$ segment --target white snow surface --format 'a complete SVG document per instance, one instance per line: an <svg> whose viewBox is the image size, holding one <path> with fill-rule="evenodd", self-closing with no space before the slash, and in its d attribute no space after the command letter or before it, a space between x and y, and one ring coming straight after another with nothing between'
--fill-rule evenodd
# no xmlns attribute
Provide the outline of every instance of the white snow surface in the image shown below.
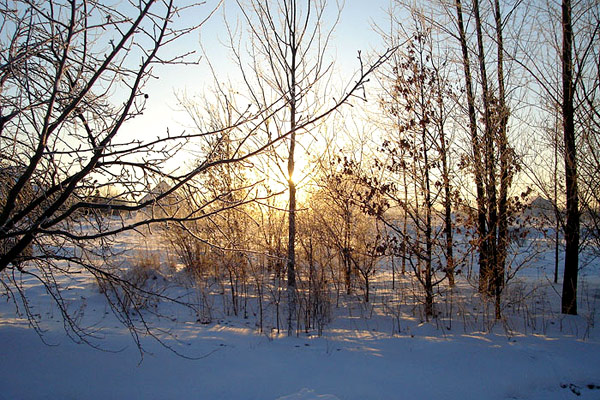
<svg viewBox="0 0 600 400"><path fill-rule="evenodd" d="M439 333L427 328L413 336L393 337L375 332L337 332L322 338L280 338L272 341L247 329L222 326L193 328L187 334L191 354L212 354L200 360L189 360L179 357L159 346L150 346L152 354L147 354L142 361L126 335L118 335L110 339L111 345L122 351L115 353L100 352L85 345L78 345L56 332L49 339L54 346L45 346L26 325L4 324L0 328L0 399L283 399L290 400L327 399L599 399L600 391L586 388L590 384L597 384L600 378L600 344L596 341L584 341L569 337L522 336L510 339L498 334L454 334L441 337ZM569 387L562 386L575 384L581 394L577 397Z"/></svg>
<svg viewBox="0 0 600 400"><path fill-rule="evenodd" d="M259 334L254 319L221 315L208 325L185 319L174 310L171 326L160 326L172 335L162 337L165 343L191 359L180 357L148 336L140 338L146 352L142 358L131 337L108 310L105 299L92 280L81 276L71 283L73 307L82 307L81 323L97 331L93 343L99 343L103 351L73 341L67 337L60 317L41 288L32 283L27 292L36 313L42 316L45 345L24 319L18 316L5 293L0 299L0 400L55 399L259 399L263 400L444 399L524 399L535 400L572 399L600 399L600 336L594 326L596 304L600 298L597 263L590 263L582 275L582 303L580 316L564 316L559 313L559 286L548 283L545 298L549 305L548 312L526 323L521 319L529 314L507 312L507 321L486 328L483 316L472 313L469 320L458 316L453 320L424 322L405 309L398 331L396 320L378 311L378 292L374 291L372 305L362 306L358 298L339 308L322 336L304 333L291 338L274 332ZM547 281L544 269L549 262L542 257L523 275L537 282ZM470 293L464 281L456 291Z"/></svg>
<svg viewBox="0 0 600 400"><path fill-rule="evenodd" d="M336 396L330 395L318 395L312 390L304 388L300 392L290 395L281 397L277 400L310 400L314 399L327 400L340 400Z"/></svg>

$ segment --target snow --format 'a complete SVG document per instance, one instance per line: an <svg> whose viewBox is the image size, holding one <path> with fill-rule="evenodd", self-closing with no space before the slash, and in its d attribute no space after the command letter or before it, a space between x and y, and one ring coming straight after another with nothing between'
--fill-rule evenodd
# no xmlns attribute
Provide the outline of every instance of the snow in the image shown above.
<svg viewBox="0 0 600 400"><path fill-rule="evenodd" d="M395 399L600 399L600 337L594 325L596 303L600 298L598 261L591 260L582 272L585 279L581 288L581 316L564 316L559 313L559 286L552 285L546 277L552 268L551 257L541 254L530 268L520 271L507 296L516 299L525 291L531 295L519 305L529 309L506 308L504 323L491 323L480 306L470 302L474 295L463 277L455 293L455 307L462 315L425 322L410 307L402 305L400 321L383 312L383 285L375 290L373 304L364 306L358 297L345 298L321 337L304 333L292 338L275 332L259 334L253 319L220 315L207 325L186 318L181 311L165 309L162 314L177 316L165 327L170 333L160 338L168 345L189 358L180 357L148 336L140 338L146 352L142 357L129 334L108 310L105 300L92 280L81 275L69 281L68 300L73 307L82 307L81 323L98 330L93 341L105 350L74 343L65 333L60 315L48 301L43 289L32 282L27 291L35 312L43 316L44 342L15 311L12 303L4 294L0 299L0 400L54 399L213 399L310 400ZM389 276L380 271L378 285L388 284ZM440 307L448 307L447 297L437 298ZM537 285L534 296L528 291L533 281Z"/></svg>
<svg viewBox="0 0 600 400"><path fill-rule="evenodd" d="M332 395L318 395L312 390L305 388L303 388L300 392L286 396L281 397L277 400L309 400L313 399L330 400L339 400L338 398Z"/></svg>
<svg viewBox="0 0 600 400"><path fill-rule="evenodd" d="M199 328L190 345L190 352L211 354L200 360L183 359L158 346L151 346L152 355L146 355L141 363L136 350L129 345L126 335L113 338L112 343L123 350L116 353L101 352L84 345L77 345L56 333L51 338L56 346L46 347L31 330L17 324L3 324L0 328L1 353L0 358L0 399L304 399L379 399L394 398L417 399L565 399L577 397L568 389L560 385L578 385L582 399L599 399L600 391L587 389L586 385L597 383L600 376L600 343L568 337L523 336L510 339L496 334L457 334L444 337L420 335L397 337L381 334L345 336L337 334L321 338L284 338L273 340L247 332L216 327Z"/></svg>

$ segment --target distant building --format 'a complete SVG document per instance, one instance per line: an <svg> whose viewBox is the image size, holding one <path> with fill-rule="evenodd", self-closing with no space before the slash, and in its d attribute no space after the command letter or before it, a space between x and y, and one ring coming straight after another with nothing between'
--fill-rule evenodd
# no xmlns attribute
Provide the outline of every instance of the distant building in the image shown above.
<svg viewBox="0 0 600 400"><path fill-rule="evenodd" d="M147 215L157 215L157 213L163 214L170 214L176 212L181 206L182 200L183 198L176 191L157 200L160 197L171 190L171 186L166 182L161 180L157 185L149 190L139 201L140 205L148 203L143 210Z"/></svg>
<svg viewBox="0 0 600 400"><path fill-rule="evenodd" d="M555 207L553 202L538 195L526 208L523 214L527 217L530 217L542 220L555 220Z"/></svg>
<svg viewBox="0 0 600 400"><path fill-rule="evenodd" d="M160 196L168 192L172 188L166 182L161 180L155 187L150 189L147 194L140 199L139 204L142 204L153 201ZM167 199L163 199L162 202Z"/></svg>

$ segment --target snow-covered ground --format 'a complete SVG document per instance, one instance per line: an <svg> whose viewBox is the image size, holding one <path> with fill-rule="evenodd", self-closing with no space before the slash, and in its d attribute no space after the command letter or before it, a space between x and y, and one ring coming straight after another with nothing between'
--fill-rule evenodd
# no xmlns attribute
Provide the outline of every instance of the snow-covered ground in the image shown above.
<svg viewBox="0 0 600 400"><path fill-rule="evenodd" d="M173 309L171 324L168 309L162 311L161 327L170 332L161 337L165 344L188 357L180 357L151 338L141 337L146 352L142 358L130 335L109 311L105 299L92 279L79 275L66 290L69 303L82 310L79 322L97 332L92 341L101 345L103 351L74 343L65 333L63 322L41 287L32 286L28 290L34 313L42 317L46 345L24 320L16 316L12 302L3 294L0 309L0 399L244 399L285 400L421 399L600 399L600 336L594 324L596 304L600 302L599 269L596 261L590 261L582 271L580 316L563 316L558 312L560 287L550 284L551 257L542 254L509 285L508 298L515 302L504 310L505 320L497 324L472 300L476 295L463 277L452 296L447 291L436 299L446 316L430 322L423 322L418 312L405 305L397 309L398 320L392 312L384 313L385 287L389 287L389 273L380 272L376 280L371 305L363 305L358 297L343 298L323 336L302 334L298 337L258 333L254 319L219 315L209 325L187 319Z"/></svg>
<svg viewBox="0 0 600 400"><path fill-rule="evenodd" d="M322 338L281 338L273 340L257 335L253 330L234 325L194 326L181 334L189 344L189 355L207 356L199 360L184 359L155 344L147 343L149 351L140 364L139 355L126 334L110 336L110 345L117 353L102 352L83 345L76 345L60 333L60 327L56 327L46 339L54 346L45 346L25 324L5 322L0 327L0 399L350 399L543 399L600 399L600 390L587 388L600 383L600 342L590 339L584 341L571 336L531 335L508 338L501 334L480 334L442 333L429 326L417 327L412 335L396 337L376 331L334 329Z"/></svg>

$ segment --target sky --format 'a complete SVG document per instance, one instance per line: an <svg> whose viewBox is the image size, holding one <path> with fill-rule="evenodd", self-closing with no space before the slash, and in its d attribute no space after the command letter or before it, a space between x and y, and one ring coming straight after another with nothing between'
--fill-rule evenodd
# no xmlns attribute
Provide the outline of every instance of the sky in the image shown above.
<svg viewBox="0 0 600 400"><path fill-rule="evenodd" d="M238 11L235 0L226 0L219 8L203 25L200 30L189 35L167 50L171 53L186 53L190 51L196 51L198 55L193 57L201 61L196 65L158 67L155 72L159 79L151 80L145 90L149 96L145 113L125 126L126 136L153 137L164 134L168 128L172 135L190 127L190 123L178 104L177 95L185 94L202 98L202 93L208 91L213 81L206 61L207 57L218 71L219 79L225 79L236 72L223 44L227 40L224 18L234 22ZM365 55L373 52L381 46L379 38L372 28L373 24L385 23L386 13L390 0L346 0L339 22L335 29L330 48L336 63L336 74L340 80L348 82L359 67L357 57L359 49ZM208 0L204 6L185 12L175 24L191 25L205 19L210 12L218 5L219 0ZM200 43L205 50L208 56L201 58ZM336 9L335 2L330 0L331 11Z"/></svg>

